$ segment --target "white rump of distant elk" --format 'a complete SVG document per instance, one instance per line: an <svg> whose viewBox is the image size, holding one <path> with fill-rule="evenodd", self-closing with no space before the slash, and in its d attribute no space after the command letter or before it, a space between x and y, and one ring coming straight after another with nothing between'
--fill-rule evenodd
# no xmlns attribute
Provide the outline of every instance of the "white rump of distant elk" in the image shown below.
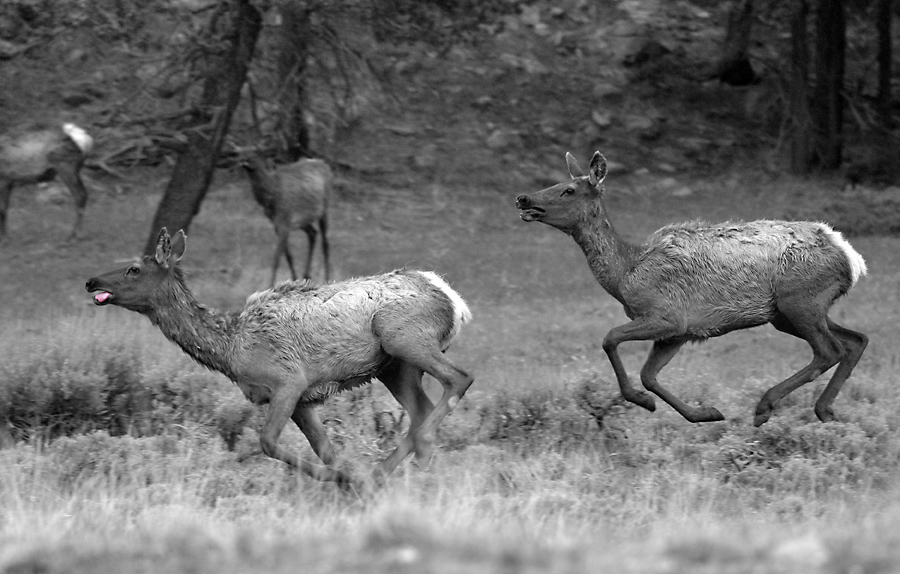
<svg viewBox="0 0 900 574"><path fill-rule="evenodd" d="M88 195L80 176L80 172L86 157L93 147L93 139L85 130L72 123L65 123L60 128L28 131L14 136L0 136L0 240L6 233L7 214L14 185L48 181L57 177L67 186L74 200L76 217L69 239L76 237L81 228Z"/></svg>

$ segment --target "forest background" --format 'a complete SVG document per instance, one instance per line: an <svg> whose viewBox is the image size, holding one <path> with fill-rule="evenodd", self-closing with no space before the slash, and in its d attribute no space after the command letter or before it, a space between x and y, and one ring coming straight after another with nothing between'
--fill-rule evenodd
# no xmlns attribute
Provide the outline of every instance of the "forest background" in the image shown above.
<svg viewBox="0 0 900 574"><path fill-rule="evenodd" d="M347 571L888 572L898 570L900 439L896 382L900 203L894 103L897 7L886 1L563 1L283 2L4 0L0 5L0 127L5 135L75 121L97 141L84 173L90 196L81 238L63 242L72 218L71 200L61 185L16 188L0 261L0 567L4 572L279 571ZM469 302L476 317L448 353L475 376L475 386L439 431L440 452L430 469L405 464L372 499L354 499L261 457L237 459L254 448L260 415L225 378L195 365L142 318L120 309L93 309L83 281L147 250L161 225L188 230L187 279L200 301L229 310L266 285L274 237L229 149L253 145L274 163L309 155L326 158L339 175L330 228L340 278L410 266L440 271ZM600 343L608 328L626 321L621 309L596 283L576 246L561 233L519 222L514 197L568 178L563 155L569 150L584 164L595 149L611 161L607 187L612 221L623 235L636 242L666 222L787 217L827 221L846 234L868 261L870 274L832 311L836 319L871 336L871 345L834 406L840 422L819 423L811 408L827 376L790 395L764 427L751 427L751 411L762 392L808 362L807 345L764 327L685 349L662 374L685 400L718 406L727 421L693 426L668 409L642 413L621 401ZM385 390L376 384L334 399L321 410L342 456L361 476L391 449L406 421ZM623 346L628 370L636 375L647 345ZM281 439L306 457L314 456L295 428Z"/></svg>

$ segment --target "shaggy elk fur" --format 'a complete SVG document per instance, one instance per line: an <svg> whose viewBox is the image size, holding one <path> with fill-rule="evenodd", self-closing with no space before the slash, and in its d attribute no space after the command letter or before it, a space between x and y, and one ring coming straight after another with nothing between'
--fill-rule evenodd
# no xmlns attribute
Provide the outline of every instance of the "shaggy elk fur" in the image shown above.
<svg viewBox="0 0 900 574"><path fill-rule="evenodd" d="M657 381L657 375L687 341L698 341L770 322L776 329L806 340L813 350L813 360L801 370L766 392L756 407L754 425L760 425L768 420L777 401L837 365L833 376L815 404L815 413L822 422L835 419L831 404L867 346L867 336L839 325L828 317L829 308L867 272L865 262L842 236L824 223L777 221L730 222L714 225L696 222L668 225L653 233L642 246L625 242L611 226L604 200L605 158L596 151L586 176L570 153L566 157L571 180L516 199L522 220L543 222L570 235L583 250L593 274L606 291L622 304L630 322L610 329L603 342L624 398L653 412L656 406L652 396L632 387L616 348L621 342L652 339L653 346L640 374L644 388L655 393L690 422L723 420L722 413L711 407L693 407L678 399Z"/></svg>
<svg viewBox="0 0 900 574"><path fill-rule="evenodd" d="M423 466L431 459L435 430L471 385L473 378L450 363L443 353L462 325L472 317L463 299L433 272L406 270L312 287L305 281L284 282L275 288L250 295L239 313L222 313L199 305L185 284L178 263L185 251L185 235L181 230L172 237L162 229L155 254L86 282L96 305L113 304L144 314L169 338L200 364L229 376L252 403L270 405L260 436L262 451L320 480L335 481L347 488L354 484L347 473L335 468L335 452L314 407L332 395L367 383L376 376L410 414L410 429L395 450L377 468L372 478L376 486L412 451ZM301 429L325 467L300 460L277 442L289 418ZM435 406L422 389L423 371L431 375L444 385L444 394Z"/></svg>
<svg viewBox="0 0 900 574"><path fill-rule="evenodd" d="M280 166L270 173L261 158L252 154L241 161L250 181L254 198L263 208L265 214L273 224L277 238L272 268L270 285L274 286L281 255L286 258L293 280L298 279L289 245L289 233L294 229L304 230L308 238L308 251L303 277L309 280L317 234L321 232L326 282L332 278L327 233L327 207L333 183L333 174L328 164L323 160L305 158L291 164Z"/></svg>
<svg viewBox="0 0 900 574"><path fill-rule="evenodd" d="M93 139L81 128L69 122L56 129L29 131L17 136L0 136L0 239L5 235L7 214L12 190L15 185L42 182L58 177L70 190L75 204L76 218L69 239L74 238L80 230L88 195L79 174L87 154L93 146Z"/></svg>

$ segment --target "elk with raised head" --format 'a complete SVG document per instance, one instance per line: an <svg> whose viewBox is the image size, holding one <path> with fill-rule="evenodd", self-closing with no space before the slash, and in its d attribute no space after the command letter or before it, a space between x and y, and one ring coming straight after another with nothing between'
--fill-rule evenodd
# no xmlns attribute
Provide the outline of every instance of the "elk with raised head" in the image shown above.
<svg viewBox="0 0 900 574"><path fill-rule="evenodd" d="M200 305L185 284L178 263L185 251L185 235L181 230L171 238L164 228L159 235L156 252L119 269L88 280L86 286L96 305L114 304L145 315L170 339L201 364L230 378L252 403L270 405L259 437L263 452L319 480L335 481L347 488L355 484L347 472L334 467L336 454L314 407L332 395L379 379L410 415L410 428L395 450L380 464L371 478L376 486L412 451L423 466L431 459L435 430L471 385L473 378L450 363L443 354L463 324L472 318L465 301L434 272L404 270L313 287L306 281L283 282L276 287L250 295L241 311L225 314ZM325 467L300 459L277 443L289 418L301 429ZM444 387L444 394L435 406L421 387L423 372L435 377Z"/></svg>
<svg viewBox="0 0 900 574"><path fill-rule="evenodd" d="M12 190L15 185L48 181L58 177L67 187L71 193L75 204L76 217L69 239L76 237L81 227L88 195L80 176L80 172L86 157L93 145L93 140L86 131L72 123L65 123L58 129L34 130L14 136L0 135L0 240L5 235L7 215Z"/></svg>
<svg viewBox="0 0 900 574"><path fill-rule="evenodd" d="M308 238L308 252L303 278L310 279L313 254L318 233L321 232L325 274L326 281L331 279L331 269L327 231L328 204L333 182L333 174L328 164L320 159L303 158L293 163L280 166L270 172L261 158L255 152L241 158L241 164L249 178L254 198L263 208L265 214L273 224L276 235L276 243L270 285L274 286L282 253L286 259L294 280L298 279L289 245L289 234L294 229L304 230Z"/></svg>
<svg viewBox="0 0 900 574"><path fill-rule="evenodd" d="M815 413L821 421L835 420L831 404L868 344L867 336L839 325L828 317L829 308L867 272L864 258L837 232L825 223L763 220L748 222L730 222L714 225L697 222L667 225L652 234L642 246L624 241L612 227L604 201L605 158L596 151L586 176L571 154L565 155L571 180L516 199L523 221L545 223L570 235L583 250L593 274L605 290L623 305L630 322L610 330L602 342L624 398L653 412L656 406L652 396L632 387L616 348L623 342L641 340L654 341L640 375L644 387L664 400L690 422L716 421L724 418L716 408L691 406L678 399L657 381L658 373L687 341L700 341L736 330L771 323L776 329L808 341L814 355L810 364L764 393L756 408L754 424L760 425L769 419L776 402L837 364L834 374L815 404Z"/></svg>

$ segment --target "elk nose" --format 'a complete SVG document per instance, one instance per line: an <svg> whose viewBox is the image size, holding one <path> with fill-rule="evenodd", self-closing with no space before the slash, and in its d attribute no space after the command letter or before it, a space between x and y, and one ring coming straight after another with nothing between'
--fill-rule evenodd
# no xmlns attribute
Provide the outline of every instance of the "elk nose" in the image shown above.
<svg viewBox="0 0 900 574"><path fill-rule="evenodd" d="M528 207L530 204L530 200L528 195L519 195L516 199L516 207L520 209Z"/></svg>
<svg viewBox="0 0 900 574"><path fill-rule="evenodd" d="M85 288L88 292L92 292L95 288L96 281L94 278L90 278L85 284Z"/></svg>

